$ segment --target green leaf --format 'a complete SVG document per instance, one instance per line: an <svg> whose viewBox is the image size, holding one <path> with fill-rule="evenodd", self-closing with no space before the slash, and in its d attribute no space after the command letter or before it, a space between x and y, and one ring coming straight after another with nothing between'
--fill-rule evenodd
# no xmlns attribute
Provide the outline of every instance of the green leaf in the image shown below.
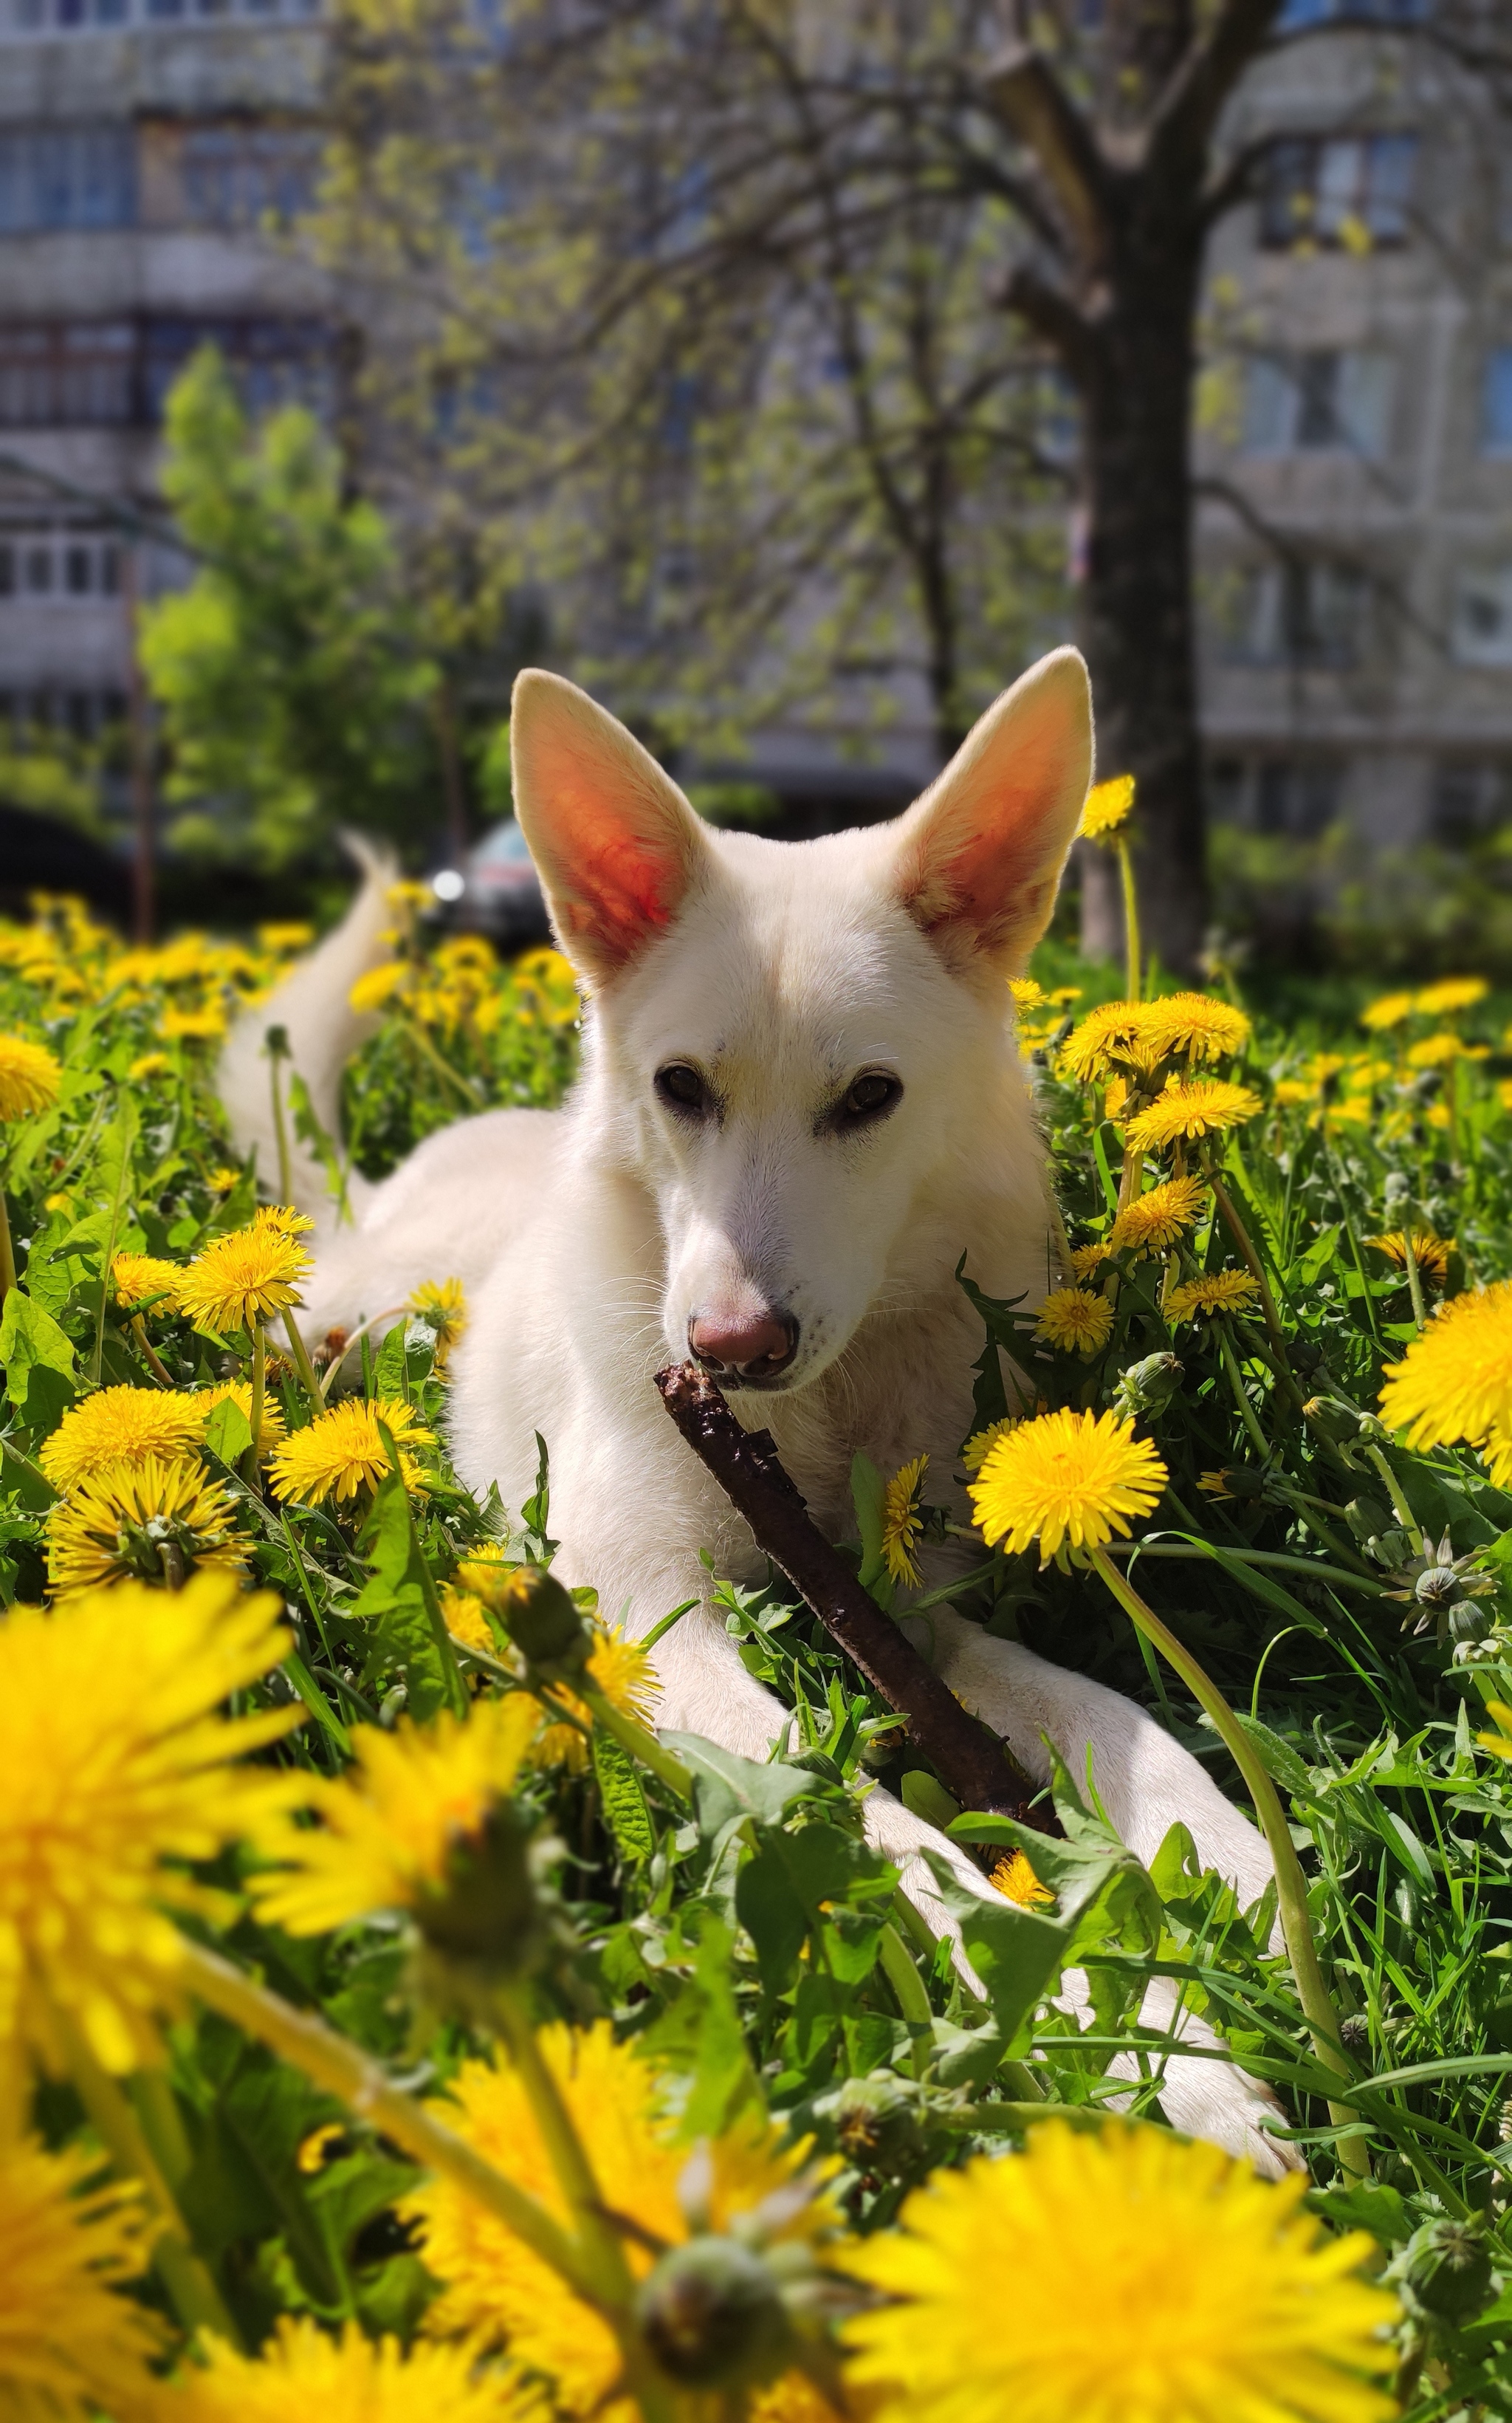
<svg viewBox="0 0 1512 2423"><path fill-rule="evenodd" d="M879 1469L862 1452L853 1456L850 1472L850 1489L862 1551L858 1579L886 1608L891 1606L892 1585L884 1564L884 1529L886 1481ZM879 1585L885 1586L885 1596L879 1593Z"/></svg>
<svg viewBox="0 0 1512 2423"><path fill-rule="evenodd" d="M595 1726L591 1751L605 1815L621 1855L633 1862L648 1860L655 1849L655 1835L641 1782L629 1754L615 1737Z"/></svg>
<svg viewBox="0 0 1512 2423"><path fill-rule="evenodd" d="M27 1430L51 1432L76 1393L75 1348L52 1316L18 1286L8 1292L0 1326L0 1364L4 1365L8 1393Z"/></svg>
<svg viewBox="0 0 1512 2423"><path fill-rule="evenodd" d="M208 1450L234 1468L252 1445L252 1434L249 1419L233 1399L226 1398L213 1406L206 1423L205 1443Z"/></svg>
<svg viewBox="0 0 1512 2423"><path fill-rule="evenodd" d="M913 1814L944 1831L953 1831L961 1814L958 1804L933 1775L922 1769L911 1769L903 1774L899 1789L904 1805ZM990 1836L967 1835L963 1840L989 1840Z"/></svg>

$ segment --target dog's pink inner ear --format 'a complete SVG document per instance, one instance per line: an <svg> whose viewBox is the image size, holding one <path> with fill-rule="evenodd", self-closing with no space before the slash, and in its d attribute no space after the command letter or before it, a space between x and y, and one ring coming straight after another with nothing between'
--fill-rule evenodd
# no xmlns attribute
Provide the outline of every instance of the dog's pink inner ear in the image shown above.
<svg viewBox="0 0 1512 2423"><path fill-rule="evenodd" d="M1021 962L1047 925L1063 866L1079 822L1092 769L1091 713L1085 669L1074 649L1047 657L987 710L946 768L903 821L894 879L897 896L951 963L961 968L982 958Z"/></svg>
<svg viewBox="0 0 1512 2423"><path fill-rule="evenodd" d="M701 836L692 813L670 780L625 729L575 687L554 676L531 672L516 687L512 730L516 806L566 951L590 974L605 979L624 966L672 921L694 874Z"/></svg>

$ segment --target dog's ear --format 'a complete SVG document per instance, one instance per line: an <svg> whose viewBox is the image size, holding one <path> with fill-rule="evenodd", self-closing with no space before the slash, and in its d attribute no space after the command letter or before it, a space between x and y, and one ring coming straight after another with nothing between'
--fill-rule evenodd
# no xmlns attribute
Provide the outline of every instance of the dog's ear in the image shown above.
<svg viewBox="0 0 1512 2423"><path fill-rule="evenodd" d="M902 819L891 878L895 895L953 968L963 973L984 961L1011 972L1022 965L1047 925L1063 864L1079 823L1092 772L1092 713L1087 669L1078 650L1065 646L1041 659L988 708L935 783Z"/></svg>
<svg viewBox="0 0 1512 2423"><path fill-rule="evenodd" d="M520 673L512 690L511 736L514 804L543 887L561 947L581 973L593 981L607 981L671 922L708 851L708 841L693 811L674 783L626 729L575 685L550 673L532 669Z"/></svg>

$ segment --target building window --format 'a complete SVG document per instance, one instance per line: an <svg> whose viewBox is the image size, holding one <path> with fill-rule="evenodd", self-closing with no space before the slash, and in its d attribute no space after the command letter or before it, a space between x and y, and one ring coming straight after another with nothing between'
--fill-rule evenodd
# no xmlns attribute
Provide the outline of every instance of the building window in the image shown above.
<svg viewBox="0 0 1512 2423"><path fill-rule="evenodd" d="M1491 351L1488 357L1484 385L1482 451L1488 454L1512 453L1512 346L1502 346Z"/></svg>
<svg viewBox="0 0 1512 2423"><path fill-rule="evenodd" d="M1329 23L1352 24L1404 25L1425 23L1431 13L1431 0L1284 0L1277 29L1284 32L1299 31Z"/></svg>
<svg viewBox="0 0 1512 2423"><path fill-rule="evenodd" d="M1302 242L1365 251L1376 246L1400 245L1406 238L1417 143L1415 135L1397 133L1359 136L1287 137L1277 141L1268 156L1262 197L1260 230L1264 245L1285 248Z"/></svg>
<svg viewBox="0 0 1512 2423"><path fill-rule="evenodd" d="M1450 848L1469 848L1512 821L1512 763L1447 760L1437 768L1430 813L1432 837Z"/></svg>
<svg viewBox="0 0 1512 2423"><path fill-rule="evenodd" d="M18 602L28 606L40 598L65 605L114 597L119 592L119 553L118 540L110 533L66 526L56 530L25 531L0 527L0 605Z"/></svg>
<svg viewBox="0 0 1512 2423"><path fill-rule="evenodd" d="M150 25L165 22L182 25L223 24L228 18L308 20L320 15L321 0L0 0L0 40L54 36L59 31L81 34L130 24Z"/></svg>
<svg viewBox="0 0 1512 2423"><path fill-rule="evenodd" d="M35 427L130 425L134 419L134 331L131 323L65 323L0 326L0 427Z"/></svg>
<svg viewBox="0 0 1512 2423"><path fill-rule="evenodd" d="M311 207L323 151L321 135L309 128L231 126L198 126L184 131L180 157L183 220L190 225L227 230L256 228L268 218L290 219Z"/></svg>
<svg viewBox="0 0 1512 2423"><path fill-rule="evenodd" d="M1265 667L1288 665L1307 670L1347 671L1359 665L1367 652L1371 594L1370 580L1361 567L1321 560L1293 561L1257 567L1242 579L1221 629L1221 651L1229 662Z"/></svg>
<svg viewBox="0 0 1512 2423"><path fill-rule="evenodd" d="M1452 629L1453 655L1463 665L1494 668L1512 667L1512 563L1462 573L1457 591Z"/></svg>
<svg viewBox="0 0 1512 2423"><path fill-rule="evenodd" d="M123 123L0 127L0 234L128 227L135 223L136 206L133 128Z"/></svg>
<svg viewBox="0 0 1512 2423"><path fill-rule="evenodd" d="M1339 761L1289 757L1262 760L1257 768L1254 790L1254 821L1259 832L1302 840L1316 839L1338 820L1344 770Z"/></svg>
<svg viewBox="0 0 1512 2423"><path fill-rule="evenodd" d="M286 402L299 401L323 413L330 408L334 391L334 351L331 332L318 322L271 319L211 320L151 317L139 322L53 323L0 326L0 427L24 428L152 425L160 420L168 390L196 351L208 342L217 345L232 369L248 410L257 416Z"/></svg>
<svg viewBox="0 0 1512 2423"><path fill-rule="evenodd" d="M1386 452L1393 382L1392 358L1377 352L1317 349L1293 355L1258 355L1249 363L1245 400L1244 450L1252 455L1321 451L1347 451L1374 461Z"/></svg>

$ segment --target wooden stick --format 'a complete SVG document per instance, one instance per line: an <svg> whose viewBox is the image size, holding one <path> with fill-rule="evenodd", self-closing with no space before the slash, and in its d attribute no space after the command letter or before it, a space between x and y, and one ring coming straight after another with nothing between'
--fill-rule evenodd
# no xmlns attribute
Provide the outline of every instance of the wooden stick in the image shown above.
<svg viewBox="0 0 1512 2423"><path fill-rule="evenodd" d="M1047 1831L1059 1829L1028 1807L1034 1788L998 1735L962 1705L893 1622L886 1616L810 1517L803 1498L782 1465L769 1432L747 1433L738 1422L711 1377L690 1361L657 1372L654 1385L684 1438L721 1485L764 1553L796 1588L814 1615L878 1692L897 1710L909 1743L928 1760L963 1810L999 1812Z"/></svg>

